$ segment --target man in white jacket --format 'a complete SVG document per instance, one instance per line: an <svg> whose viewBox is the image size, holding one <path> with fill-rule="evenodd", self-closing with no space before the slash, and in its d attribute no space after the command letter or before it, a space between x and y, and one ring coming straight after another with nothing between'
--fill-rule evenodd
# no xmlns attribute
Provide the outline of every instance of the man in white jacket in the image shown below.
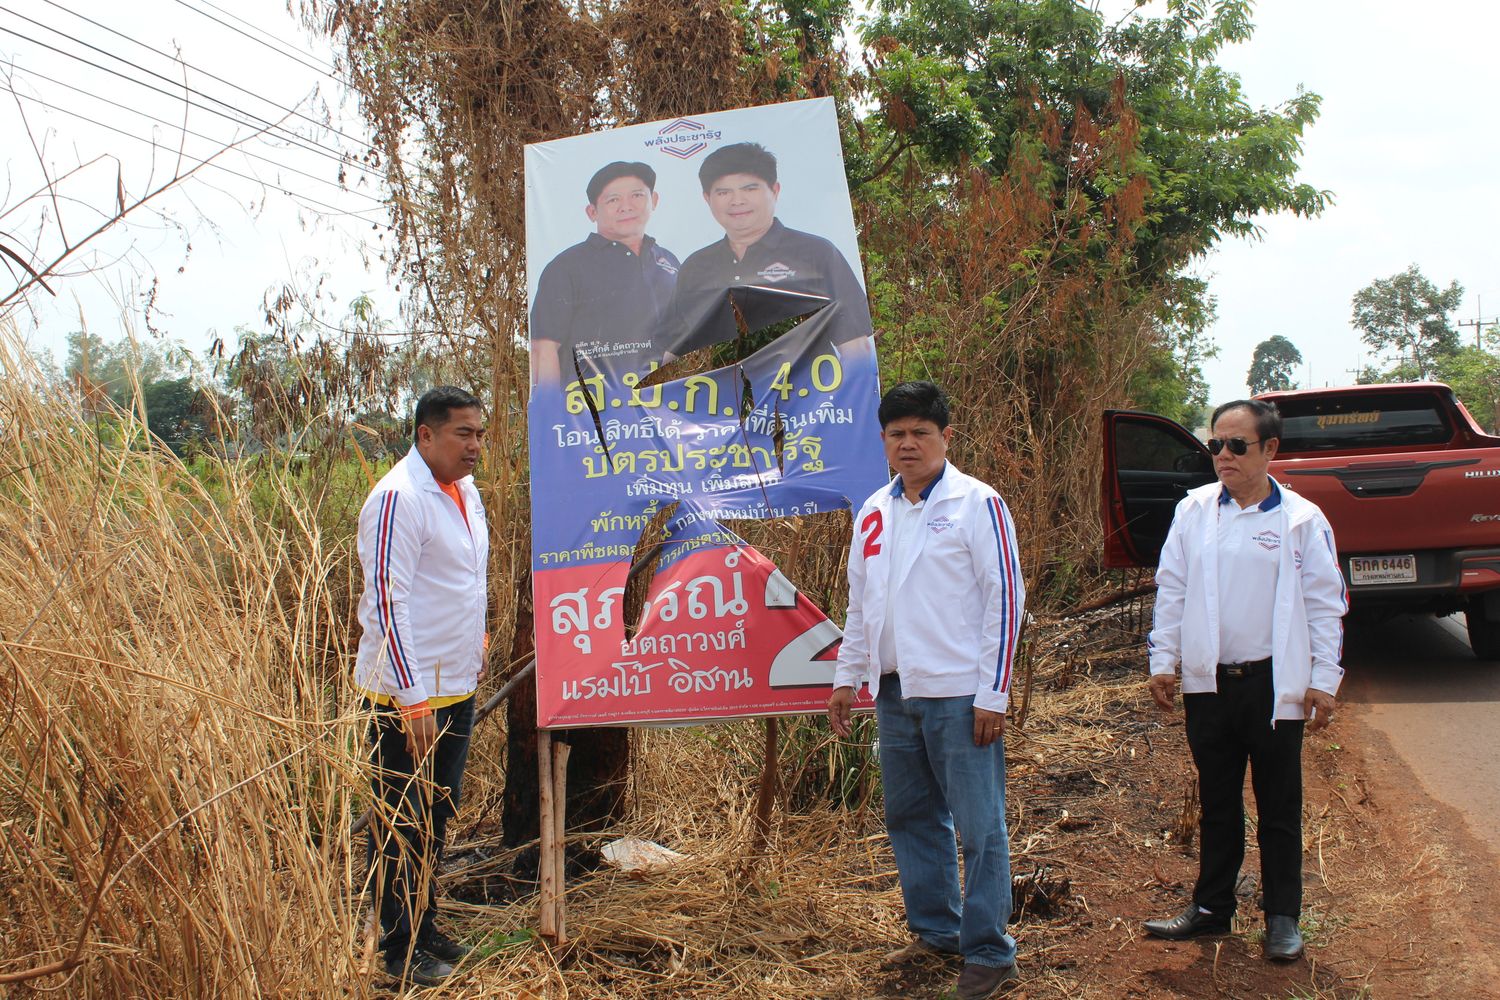
<svg viewBox="0 0 1500 1000"><path fill-rule="evenodd" d="M376 485L360 511L358 547L365 585L358 611L362 632L354 678L371 714L369 737L375 796L370 838L371 872L387 972L404 981L429 986L443 982L468 951L436 929L435 876L444 845L447 820L457 811L484 652L488 535L483 506L472 477L485 429L481 402L468 392L447 385L425 392L415 407L414 447Z"/></svg>
<svg viewBox="0 0 1500 1000"><path fill-rule="evenodd" d="M924 955L955 954L965 961L955 992L963 1000L991 997L1017 978L1015 940L1005 931L1012 907L1009 847L1005 816L1004 735L1008 694L1024 609L1024 591L1013 525L1004 503L993 489L946 462L951 433L947 398L933 382L907 382L890 389L878 407L885 452L897 475L858 509L848 563L849 607L828 710L833 729L844 738L851 734L850 711L856 686L867 683L876 703L886 820L914 941L886 957L891 965ZM960 894L955 828L963 848L965 882Z"/></svg>
<svg viewBox="0 0 1500 1000"><path fill-rule="evenodd" d="M1244 854L1243 782L1248 762L1257 806L1266 958L1290 962L1304 952L1298 925L1302 898L1302 745L1304 730L1315 731L1330 723L1341 678L1342 617L1347 610L1347 596L1329 523L1317 506L1277 483L1267 472L1279 445L1282 418L1272 403L1240 400L1222 405L1213 415L1210 441L1218 482L1190 491L1177 508L1159 561L1154 626L1148 641L1152 696L1163 710L1173 711L1178 670L1181 674L1187 737L1199 777L1201 862L1192 902L1180 916L1145 922L1147 933L1172 940L1229 933L1236 906L1235 887Z"/></svg>

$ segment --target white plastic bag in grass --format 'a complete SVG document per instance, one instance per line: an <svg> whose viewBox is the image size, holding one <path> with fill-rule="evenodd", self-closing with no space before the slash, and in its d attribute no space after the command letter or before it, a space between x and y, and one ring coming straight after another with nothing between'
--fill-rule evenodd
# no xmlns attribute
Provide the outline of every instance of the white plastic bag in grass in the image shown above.
<svg viewBox="0 0 1500 1000"><path fill-rule="evenodd" d="M650 872L666 870L687 856L650 841L634 837L623 837L605 845L600 852L607 862L625 872Z"/></svg>

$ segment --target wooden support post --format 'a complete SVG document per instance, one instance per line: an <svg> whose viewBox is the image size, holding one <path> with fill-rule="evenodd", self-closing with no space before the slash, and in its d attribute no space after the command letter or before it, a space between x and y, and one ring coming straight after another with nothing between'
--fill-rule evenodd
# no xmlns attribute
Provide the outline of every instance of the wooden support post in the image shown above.
<svg viewBox="0 0 1500 1000"><path fill-rule="evenodd" d="M552 766L553 771L552 820L554 846L552 859L554 879L555 945L560 946L567 942L566 912L566 830L567 768L571 747L567 742L554 743Z"/></svg>
<svg viewBox="0 0 1500 1000"><path fill-rule="evenodd" d="M1016 641L1018 645L1017 657L1020 661L1024 674L1023 698L1019 713L1017 714L1015 730L1024 731L1032 701L1033 689L1035 650L1026 643L1027 620L1029 616L1023 616L1021 628L1018 633Z"/></svg>
<svg viewBox="0 0 1500 1000"><path fill-rule="evenodd" d="M537 739L540 808L539 823L540 830L538 864L540 909L539 920L539 932L543 938L555 939L557 933L556 872L552 862L555 837L554 824L552 745L551 734L545 730L538 730Z"/></svg>
<svg viewBox="0 0 1500 1000"><path fill-rule="evenodd" d="M765 850L769 835L774 804L779 792L779 719L775 717L765 719L765 745L763 766L754 817L754 827L750 858L757 857Z"/></svg>

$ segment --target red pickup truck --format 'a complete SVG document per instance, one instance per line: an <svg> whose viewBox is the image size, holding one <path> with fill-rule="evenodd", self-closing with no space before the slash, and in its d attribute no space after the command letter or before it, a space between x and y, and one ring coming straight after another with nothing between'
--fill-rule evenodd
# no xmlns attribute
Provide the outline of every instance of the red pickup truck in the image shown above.
<svg viewBox="0 0 1500 1000"><path fill-rule="evenodd" d="M1266 393L1257 398L1277 403L1285 422L1272 476L1321 507L1333 528L1353 608L1466 614L1471 646L1479 659L1500 660L1500 438L1485 434L1448 386L1437 383L1405 383ZM1215 480L1212 462L1204 443L1177 423L1156 415L1130 411L1106 411L1103 499L1107 567L1152 566L1156 562L1176 505L1188 489Z"/></svg>

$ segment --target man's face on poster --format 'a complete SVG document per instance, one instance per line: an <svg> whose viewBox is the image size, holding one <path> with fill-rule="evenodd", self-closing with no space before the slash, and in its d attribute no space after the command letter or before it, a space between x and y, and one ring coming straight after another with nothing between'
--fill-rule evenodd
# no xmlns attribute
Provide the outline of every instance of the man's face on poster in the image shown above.
<svg viewBox="0 0 1500 1000"><path fill-rule="evenodd" d="M727 174L715 180L704 196L713 216L731 239L742 237L758 238L770 227L774 219L780 184L768 184L765 180L750 174Z"/></svg>
<svg viewBox="0 0 1500 1000"><path fill-rule="evenodd" d="M644 180L631 176L616 178L603 188L596 203L585 208L589 219L594 222L601 237L616 242L629 242L639 239L644 235L651 215L659 199Z"/></svg>

